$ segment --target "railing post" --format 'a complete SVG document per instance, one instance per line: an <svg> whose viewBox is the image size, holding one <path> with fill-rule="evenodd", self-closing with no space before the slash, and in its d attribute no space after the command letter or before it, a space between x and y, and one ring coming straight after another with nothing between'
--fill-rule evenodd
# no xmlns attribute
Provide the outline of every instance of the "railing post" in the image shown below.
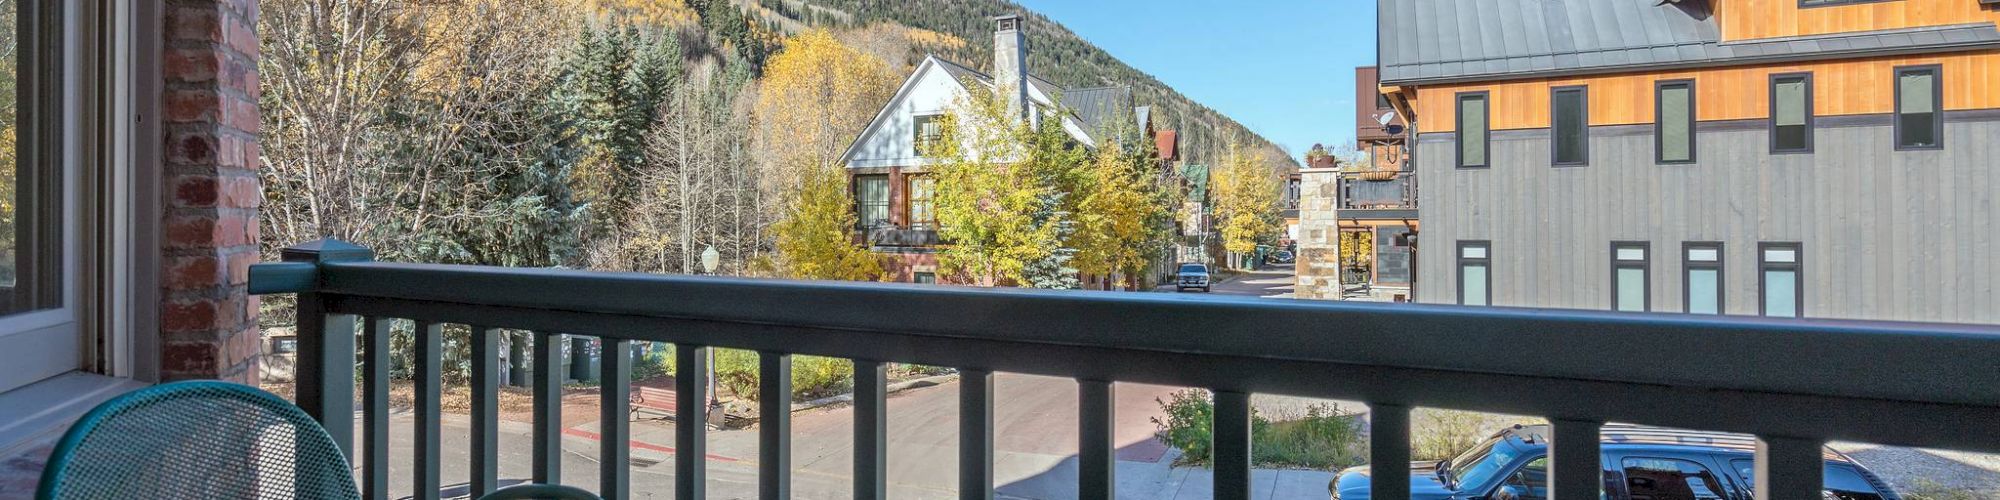
<svg viewBox="0 0 2000 500"><path fill-rule="evenodd" d="M675 427L676 436L675 445L677 449L674 455L676 498L680 500L696 500L706 498L706 420L709 413L708 375L709 371L707 347L683 343L675 345L676 416Z"/></svg>
<svg viewBox="0 0 2000 500"><path fill-rule="evenodd" d="M1214 391L1213 444L1214 487L1213 494L1216 500L1247 500L1252 497L1251 485L1252 455L1252 422L1251 395L1244 392Z"/></svg>
<svg viewBox="0 0 2000 500"><path fill-rule="evenodd" d="M470 388L472 396L470 408L471 428L471 459L469 488L472 498L479 498L498 489L498 440L499 416L498 412L499 376L499 348L504 331L496 328L473 326L471 330L472 355Z"/></svg>
<svg viewBox="0 0 2000 500"><path fill-rule="evenodd" d="M297 293L295 326L298 340L297 362L295 367L296 403L322 425L347 458L353 459L354 415L355 319L350 315L328 313L325 299L316 291L324 279L322 273L318 273L311 291ZM322 239L282 249L282 261L308 263L318 266L331 262L368 261L374 258L373 252L366 248L338 240Z"/></svg>
<svg viewBox="0 0 2000 500"><path fill-rule="evenodd" d="M1083 500L1111 500L1115 498L1116 471L1115 454L1116 442L1114 433L1115 411L1114 399L1115 387L1111 381L1079 380L1079 498Z"/></svg>
<svg viewBox="0 0 2000 500"><path fill-rule="evenodd" d="M854 364L854 468L853 483L855 500L881 500L887 498L886 459L887 452L886 437L887 424L886 405L886 366L885 362L855 359Z"/></svg>
<svg viewBox="0 0 2000 500"><path fill-rule="evenodd" d="M390 357L388 350L395 320L390 318L370 317L365 320L366 329L363 367L366 373L364 381L363 422L365 443L365 456L362 462L364 470L362 485L363 498L369 500L388 500L389 436L389 410L390 390L388 361Z"/></svg>
<svg viewBox="0 0 2000 500"><path fill-rule="evenodd" d="M630 453L629 394L630 388L631 340L607 338L601 338L600 390L600 486L599 495L604 498L630 498Z"/></svg>
<svg viewBox="0 0 2000 500"><path fill-rule="evenodd" d="M439 498L441 486L441 392L442 380L443 324L427 321L417 321L414 331L414 339L416 364L414 390L416 424L414 433L416 450L413 475L415 490L413 497L417 500L435 500Z"/></svg>
<svg viewBox="0 0 2000 500"><path fill-rule="evenodd" d="M556 333L535 332L533 344L533 397L532 458L531 477L534 483L554 484L560 481L561 471L561 445L562 425L561 420L562 376L558 372L561 365L559 343L564 335Z"/></svg>
<svg viewBox="0 0 2000 500"><path fill-rule="evenodd" d="M792 459L791 433L792 377L792 358L788 353L760 352L760 422L759 480L760 486L760 499L769 500L788 499L792 497L791 479Z"/></svg>
<svg viewBox="0 0 2000 500"><path fill-rule="evenodd" d="M1403 478L1409 474L1410 452L1410 424L1411 408L1405 405L1381 403L1369 403L1370 441L1370 475L1375 478ZM1409 481L1401 480L1370 481L1370 498L1374 500L1408 500L1411 494Z"/></svg>
<svg viewBox="0 0 2000 500"><path fill-rule="evenodd" d="M1588 500L1600 497L1602 479L1602 462L1600 450L1601 422L1558 418L1550 418L1553 430L1549 447L1549 486L1554 500Z"/></svg>
<svg viewBox="0 0 2000 500"><path fill-rule="evenodd" d="M1755 500L1808 500L1822 498L1824 475L1823 443L1819 440L1783 437L1759 436L1755 457L1753 488Z"/></svg>
<svg viewBox="0 0 2000 500"><path fill-rule="evenodd" d="M960 372L960 436L959 499L964 500L991 500L994 496L994 451L993 372L985 370L965 369Z"/></svg>

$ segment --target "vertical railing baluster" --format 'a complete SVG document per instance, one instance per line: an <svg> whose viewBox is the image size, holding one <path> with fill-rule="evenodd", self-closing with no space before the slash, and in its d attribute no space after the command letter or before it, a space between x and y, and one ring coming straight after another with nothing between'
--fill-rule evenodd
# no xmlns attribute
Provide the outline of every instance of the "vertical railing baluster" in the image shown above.
<svg viewBox="0 0 2000 500"><path fill-rule="evenodd" d="M1551 418L1552 434L1549 446L1549 478L1550 498L1557 500L1590 500L1600 497L1602 461L1600 450L1601 422L1556 418Z"/></svg>
<svg viewBox="0 0 2000 500"><path fill-rule="evenodd" d="M960 430L959 498L966 500L992 500L994 492L994 432L993 388L994 374L986 370L967 369L960 372Z"/></svg>
<svg viewBox="0 0 2000 500"><path fill-rule="evenodd" d="M1248 500L1251 496L1251 417L1250 394L1240 392L1214 391L1214 430L1213 434L1214 498L1218 500Z"/></svg>
<svg viewBox="0 0 2000 500"><path fill-rule="evenodd" d="M707 387L708 367L707 347L679 343L675 346L676 360L675 375L676 385L676 435L675 472L676 498L682 500L697 500L706 498L706 422L708 407Z"/></svg>
<svg viewBox="0 0 2000 500"><path fill-rule="evenodd" d="M598 377L601 385L600 444L600 498L626 498L630 496L630 402L628 398L630 390L631 341L624 339L600 338L600 370Z"/></svg>
<svg viewBox="0 0 2000 500"><path fill-rule="evenodd" d="M470 496L476 499L498 488L498 433L499 353L503 330L476 326L471 328L472 342L470 390L471 394L470 417L471 434L470 439Z"/></svg>
<svg viewBox="0 0 2000 500"><path fill-rule="evenodd" d="M1115 496L1115 453L1116 445L1113 427L1115 420L1115 408L1113 402L1115 391L1113 383L1108 381L1079 380L1079 423L1080 431L1079 454L1079 498L1083 500L1112 500Z"/></svg>
<svg viewBox="0 0 2000 500"><path fill-rule="evenodd" d="M791 499L791 469L792 459L791 436L792 363L790 354L772 352L760 352L759 398L760 406L759 498L766 500Z"/></svg>
<svg viewBox="0 0 2000 500"><path fill-rule="evenodd" d="M365 372L363 394L363 420L365 447L363 459L362 491L366 500L388 500L389 436L389 407L390 391L389 346L395 319L372 317L363 322L366 326L362 364Z"/></svg>
<svg viewBox="0 0 2000 500"><path fill-rule="evenodd" d="M887 497L886 486L886 429L887 425L886 404L886 364L880 361L860 360L853 360L854 370L854 406L855 410L853 498L857 500L883 500Z"/></svg>
<svg viewBox="0 0 2000 500"><path fill-rule="evenodd" d="M555 484L560 481L562 424L561 420L562 374L558 372L561 365L560 345L563 335L555 333L535 332L533 346L533 390L532 465L531 478L533 482L543 484Z"/></svg>
<svg viewBox="0 0 2000 500"><path fill-rule="evenodd" d="M347 458L353 459L354 443L353 401L355 352L355 319L353 315L332 314L327 311L326 297L315 291L296 294L295 325L298 342L295 370L295 403L319 422ZM310 263L324 268L326 263L373 260L373 251L346 242L324 239L281 249L282 261Z"/></svg>
<svg viewBox="0 0 2000 500"><path fill-rule="evenodd" d="M437 500L441 486L440 461L441 435L441 373L443 342L443 325L426 321L418 321L414 331L416 350L416 364L414 402L416 407L414 497L420 500Z"/></svg>
<svg viewBox="0 0 2000 500"><path fill-rule="evenodd" d="M1759 436L1754 462L1753 487L1755 500L1801 500L1822 498L1824 474L1823 442L1818 440L1786 437Z"/></svg>
<svg viewBox="0 0 2000 500"><path fill-rule="evenodd" d="M1370 441L1370 459L1371 477L1384 479L1370 482L1370 500L1410 500L1410 481L1386 479L1406 477L1411 455L1410 426L1411 408L1405 405L1378 403L1369 403ZM1372 469L1378 467L1389 467L1389 469L1378 471Z"/></svg>

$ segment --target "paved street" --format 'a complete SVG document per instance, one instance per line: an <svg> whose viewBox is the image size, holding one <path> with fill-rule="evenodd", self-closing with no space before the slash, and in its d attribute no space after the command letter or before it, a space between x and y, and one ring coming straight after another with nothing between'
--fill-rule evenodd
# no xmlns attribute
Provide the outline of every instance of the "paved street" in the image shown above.
<svg viewBox="0 0 2000 500"><path fill-rule="evenodd" d="M1295 284L1294 269L1289 263L1281 265L1264 265L1255 270L1223 278L1212 286L1211 294L1221 296L1235 296L1281 298L1290 298ZM1158 288L1156 291L1174 293L1175 289L1171 285ZM1197 294L1202 293L1193 289L1182 293Z"/></svg>

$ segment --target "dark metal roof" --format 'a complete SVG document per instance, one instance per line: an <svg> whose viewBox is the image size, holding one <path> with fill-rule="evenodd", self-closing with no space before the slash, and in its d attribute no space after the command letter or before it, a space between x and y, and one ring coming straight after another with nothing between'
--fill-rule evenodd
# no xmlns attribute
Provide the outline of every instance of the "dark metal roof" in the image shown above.
<svg viewBox="0 0 2000 500"><path fill-rule="evenodd" d="M1658 0L1380 0L1379 27L1381 82L1387 85L1455 82L1784 61L1792 61L2000 47L2000 31L1991 23L1984 23L1723 42L1717 20L1702 2L1663 3Z"/></svg>

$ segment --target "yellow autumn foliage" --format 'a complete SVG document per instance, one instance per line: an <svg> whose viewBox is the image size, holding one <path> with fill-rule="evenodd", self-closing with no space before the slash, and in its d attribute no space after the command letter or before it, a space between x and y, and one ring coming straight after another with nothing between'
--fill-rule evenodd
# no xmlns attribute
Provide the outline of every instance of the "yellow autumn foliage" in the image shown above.
<svg viewBox="0 0 2000 500"><path fill-rule="evenodd" d="M894 94L898 78L881 59L843 44L825 29L812 29L785 40L782 51L768 61L756 107L760 153L765 164L786 167L827 165L835 162L849 144ZM802 172L775 172L786 186L796 186Z"/></svg>

